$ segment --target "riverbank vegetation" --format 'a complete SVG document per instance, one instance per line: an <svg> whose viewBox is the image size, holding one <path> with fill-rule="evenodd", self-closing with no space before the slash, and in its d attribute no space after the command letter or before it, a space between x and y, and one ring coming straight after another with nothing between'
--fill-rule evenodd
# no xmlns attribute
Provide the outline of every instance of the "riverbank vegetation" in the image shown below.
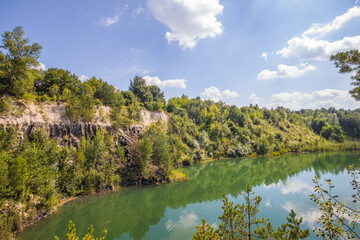
<svg viewBox="0 0 360 240"><path fill-rule="evenodd" d="M177 166L187 165L208 159L264 155L275 156L285 153L296 152L355 150L360 149L360 110L326 109L293 111L280 107L273 109L261 108L256 105L240 107L223 103L184 96L166 99L160 88L153 85L149 86L141 76L135 76L130 82L128 91L121 91L99 78L94 77L82 82L79 77L67 70L57 68L41 69L38 61L42 47L25 37L22 27L17 27L12 31L4 32L0 55L0 116L21 116L26 102L41 104L45 102L55 103L61 102L66 104L64 116L74 122L95 122L95 111L100 106L106 106L111 109L110 113L101 115L110 121L114 131L127 128L133 124L139 124L141 109L165 112L169 119L167 123L152 124L129 146L125 148L116 142L111 131L100 131L92 138L82 138L78 147L60 145L44 131L38 131L30 135L23 133L22 142L16 126L1 126L0 131L0 239L55 210L60 200L73 196L114 189L126 185L170 181L174 178L185 179L183 175L176 170Z"/></svg>

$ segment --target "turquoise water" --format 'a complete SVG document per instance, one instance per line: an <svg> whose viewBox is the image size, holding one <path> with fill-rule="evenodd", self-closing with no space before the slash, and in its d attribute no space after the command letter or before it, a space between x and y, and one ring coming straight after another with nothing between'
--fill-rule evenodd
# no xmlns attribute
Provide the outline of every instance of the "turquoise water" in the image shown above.
<svg viewBox="0 0 360 240"><path fill-rule="evenodd" d="M261 158L220 160L183 168L183 172L189 176L190 180L175 183L141 187L129 187L113 193L101 194L79 198L66 204L55 214L26 229L16 236L18 240L51 239L56 235L63 239L66 233L69 219L76 224L77 232L82 238L85 234L89 225L94 224L95 233L98 237L105 228L108 232L106 239L190 239L195 231L195 226L201 223L202 218L215 227L219 224L218 216L222 214L222 195L226 194L231 201L241 202L243 198L237 193L244 190L246 185L250 184L257 195L262 197L260 209L260 215L269 218L276 227L285 221L290 209L294 209L298 216L304 217L304 227L314 229L319 211L309 197L313 190L312 179L317 175L321 180L331 178L336 187L335 192L344 197L343 201L350 202L351 190L349 186L350 179L346 170L351 163L357 162L360 157L360 152L344 152L340 153L326 153L287 155L274 158ZM310 239L316 239L313 234Z"/></svg>

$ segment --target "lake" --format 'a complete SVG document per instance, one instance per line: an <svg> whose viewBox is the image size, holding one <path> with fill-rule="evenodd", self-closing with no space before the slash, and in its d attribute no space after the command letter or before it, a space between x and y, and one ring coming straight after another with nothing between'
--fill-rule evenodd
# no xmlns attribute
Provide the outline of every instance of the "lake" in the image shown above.
<svg viewBox="0 0 360 240"><path fill-rule="evenodd" d="M304 218L303 226L312 229L316 224L316 218L319 214L317 207L309 198L314 186L312 180L316 175L322 180L331 178L335 186L335 192L343 197L343 201L347 202L351 201L350 178L347 174L347 167L351 164L357 162L360 157L360 152L342 152L334 153L293 154L270 158L247 158L213 161L182 168L183 172L191 178L183 182L140 187L128 187L115 192L82 197L66 204L55 214L26 229L16 236L18 240L51 239L56 235L63 240L67 231L69 219L75 223L78 235L82 238L87 231L88 226L94 225L95 236L99 236L105 228L108 232L106 240L135 239L190 239L203 218L211 225L215 227L219 224L218 216L222 214L222 195L226 194L231 202L243 202L239 192L244 190L247 184L251 185L256 195L261 195L260 215L269 218L275 227L285 222L290 210L294 209L297 215ZM316 239L313 233L309 239Z"/></svg>

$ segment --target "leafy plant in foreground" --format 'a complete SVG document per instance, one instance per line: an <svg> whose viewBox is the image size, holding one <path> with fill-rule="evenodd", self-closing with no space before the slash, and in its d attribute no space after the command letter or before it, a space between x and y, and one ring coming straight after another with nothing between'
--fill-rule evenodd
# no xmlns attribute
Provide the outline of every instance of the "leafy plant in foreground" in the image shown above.
<svg viewBox="0 0 360 240"><path fill-rule="evenodd" d="M329 188L325 188L319 181L317 177L313 181L315 184L315 193L310 196L312 200L319 205L319 209L322 211L322 215L318 219L318 223L320 223L321 227L314 230L318 237L329 239L360 239L360 235L358 227L360 220L360 209L356 209L345 203L340 201L338 195L333 195L332 190L334 187L330 179L326 179L325 181ZM351 185L354 191L352 198L354 203L360 201L360 181L359 179L360 169L354 165L350 165L348 172L352 178Z"/></svg>
<svg viewBox="0 0 360 240"><path fill-rule="evenodd" d="M76 231L75 224L72 223L72 221L69 221L69 228L68 232L65 237L65 240L78 240L79 238L80 237L76 236ZM84 240L95 240L94 235L93 237L93 232L94 230L92 224L88 229L88 233L81 239ZM105 240L107 232L108 231L104 230L102 235L100 239L96 238L96 240ZM59 240L60 239L56 236L55 235L55 240Z"/></svg>
<svg viewBox="0 0 360 240"><path fill-rule="evenodd" d="M291 240L300 239L305 239L310 235L310 231L308 229L304 230L300 229L300 225L303 221L302 218L298 219L296 218L296 214L292 209L287 219L287 223L282 225L275 231L269 219L261 218L257 218L258 208L261 201L261 196L253 196L254 194L251 187L247 185L245 193L240 193L244 198L245 202L242 204L238 204L234 205L234 203L229 201L227 197L224 195L222 210L223 208L223 215L218 218L222 221L219 225L219 229L216 230L206 223L206 219L202 221L202 226L197 226L197 233L193 235L193 239L197 240L204 239L233 239L231 240L240 239L287 239Z"/></svg>

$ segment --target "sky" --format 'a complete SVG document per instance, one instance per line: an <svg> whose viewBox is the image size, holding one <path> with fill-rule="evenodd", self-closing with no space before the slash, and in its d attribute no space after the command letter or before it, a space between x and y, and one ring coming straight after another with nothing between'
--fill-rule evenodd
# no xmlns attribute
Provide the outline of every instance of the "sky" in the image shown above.
<svg viewBox="0 0 360 240"><path fill-rule="evenodd" d="M209 99L239 106L257 104L261 107L274 108L281 106L292 109L331 107L349 109L360 108L360 103L352 99L348 92L351 88L351 74L340 74L328 57L337 52L360 48L360 3L356 0L179 0L13 0L0 0L0 32L11 31L17 26L23 26L26 36L43 47L40 59L43 68L63 68L75 74L83 81L93 76L100 78L121 90L128 90L130 80L137 75L142 76L148 84L156 84L165 94L166 98L179 97L184 94L192 98L199 96L203 99Z"/></svg>

